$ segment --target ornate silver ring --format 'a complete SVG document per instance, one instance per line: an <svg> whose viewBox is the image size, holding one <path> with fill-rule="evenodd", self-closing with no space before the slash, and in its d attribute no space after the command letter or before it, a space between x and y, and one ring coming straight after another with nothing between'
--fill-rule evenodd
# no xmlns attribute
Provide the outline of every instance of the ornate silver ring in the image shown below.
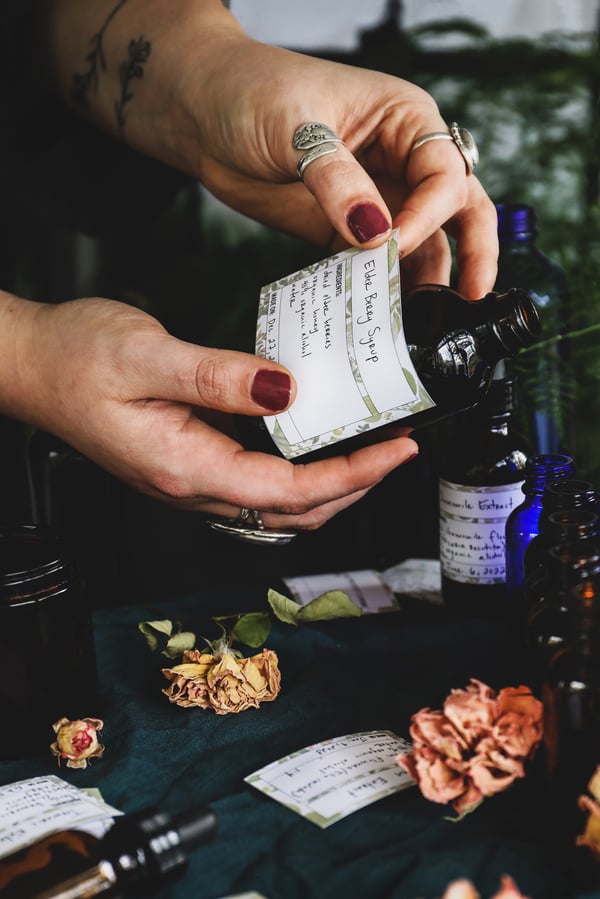
<svg viewBox="0 0 600 899"><path fill-rule="evenodd" d="M327 126L317 122L307 122L300 126L294 134L292 142L296 150L306 151L298 161L296 168L298 177L301 181L306 168L314 161L322 156L337 152L337 144L344 142Z"/></svg>
<svg viewBox="0 0 600 899"><path fill-rule="evenodd" d="M416 140L411 147L410 153L432 140L450 140L455 144L464 159L467 175L472 173L479 161L479 151L475 140L471 132L466 129L461 127L455 122L450 124L448 132L435 132L424 135Z"/></svg>
<svg viewBox="0 0 600 899"><path fill-rule="evenodd" d="M214 530L228 535L243 541L258 544L282 545L291 541L297 532L290 530L281 530L265 527L260 512L243 507L237 519L207 519L207 524Z"/></svg>

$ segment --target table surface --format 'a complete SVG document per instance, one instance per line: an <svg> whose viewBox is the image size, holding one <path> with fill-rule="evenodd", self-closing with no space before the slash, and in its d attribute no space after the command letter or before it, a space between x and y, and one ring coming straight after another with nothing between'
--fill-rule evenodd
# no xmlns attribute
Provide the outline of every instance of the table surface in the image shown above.
<svg viewBox="0 0 600 899"><path fill-rule="evenodd" d="M415 786L378 801L323 830L244 783L244 777L268 763L320 740L361 731L387 729L407 738L411 714L425 706L438 709L451 688L464 687L473 676L497 688L507 685L501 629L492 621L452 617L442 609L407 602L399 612L292 627L275 621L266 645L278 653L283 687L277 700L236 715L219 716L201 709L182 709L170 704L160 690L167 684L160 670L168 662L149 650L136 625L143 620L180 617L186 627L197 628L210 615L267 609L267 587L245 591L199 592L168 599L159 608L134 605L94 612L102 710L89 709L89 717L104 717L105 755L82 771L57 766L50 753L26 761L0 762L0 784L53 772L79 787L98 787L107 802L128 813L152 805L174 813L200 802L213 806L220 821L217 838L193 853L184 878L157 894L162 899L196 896L213 899L255 890L269 899L335 899L354 895L374 899L435 899L454 878L470 877L484 899L492 897L503 874L512 874L524 894L534 899L600 896L599 892L576 891L565 861L553 842L553 815L529 777L489 800L457 824L447 819L449 808L425 800Z"/></svg>

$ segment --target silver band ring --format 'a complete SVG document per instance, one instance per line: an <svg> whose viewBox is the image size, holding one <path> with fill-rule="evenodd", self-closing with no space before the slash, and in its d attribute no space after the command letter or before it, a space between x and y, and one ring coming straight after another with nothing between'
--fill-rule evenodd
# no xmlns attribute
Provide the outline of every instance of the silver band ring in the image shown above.
<svg viewBox="0 0 600 899"><path fill-rule="evenodd" d="M292 142L295 150L307 150L298 161L296 168L298 177L301 181L306 168L314 161L322 156L337 152L337 144L344 143L328 126L317 122L307 122L300 126L294 134Z"/></svg>
<svg viewBox="0 0 600 899"><path fill-rule="evenodd" d="M291 530L281 530L273 528L266 528L263 522L261 512L242 507L237 519L206 519L207 524L215 531L226 534L240 540L256 544L284 545L292 540L298 532Z"/></svg>
<svg viewBox="0 0 600 899"><path fill-rule="evenodd" d="M416 140L412 146L409 155L415 150L432 140L449 140L453 142L461 154L465 163L467 176L472 173L479 161L479 153L477 145L473 136L470 131L461 127L454 121L449 127L449 132L435 132L424 135Z"/></svg>

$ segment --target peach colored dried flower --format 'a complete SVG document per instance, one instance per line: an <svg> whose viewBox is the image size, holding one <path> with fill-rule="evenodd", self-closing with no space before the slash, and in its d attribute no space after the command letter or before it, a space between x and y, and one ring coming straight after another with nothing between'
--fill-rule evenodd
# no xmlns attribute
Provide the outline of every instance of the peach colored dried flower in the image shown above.
<svg viewBox="0 0 600 899"><path fill-rule="evenodd" d="M61 759L66 760L66 766L72 768L86 768L89 760L95 757L102 757L105 747L98 742L98 732L102 730L104 723L101 719L89 718L70 720L65 717L60 719L52 725L56 736L56 741L50 745L51 752L57 757L60 767Z"/></svg>
<svg viewBox="0 0 600 899"><path fill-rule="evenodd" d="M480 899L480 895L474 886L469 880L463 879L450 883L444 893L442 899ZM501 879L501 886L499 891L491 899L528 899L522 895L513 879L508 875L504 875Z"/></svg>
<svg viewBox="0 0 600 899"><path fill-rule="evenodd" d="M600 765L598 765L588 784L588 788L592 796L586 794L579 797L578 804L580 810L588 815L584 833L576 837L576 845L588 847L591 851L594 858L600 862Z"/></svg>
<svg viewBox="0 0 600 899"><path fill-rule="evenodd" d="M275 700L279 692L281 679L276 652L264 648L260 654L246 658L238 658L226 650L220 657L194 650L184 652L182 663L171 668L162 669L164 675L171 683L163 692L171 702L186 708L195 706L213 710L218 714L237 713L252 707L256 708L263 702Z"/></svg>
<svg viewBox="0 0 600 899"><path fill-rule="evenodd" d="M526 686L503 688L497 695L492 688L473 678L465 689L453 689L445 701L442 710L423 709L412 716L410 732L413 747L411 752L399 755L397 761L417 782L425 798L443 804L451 802L459 816L472 811L483 799L505 789L525 774L525 762L532 757L542 737L542 705Z"/></svg>

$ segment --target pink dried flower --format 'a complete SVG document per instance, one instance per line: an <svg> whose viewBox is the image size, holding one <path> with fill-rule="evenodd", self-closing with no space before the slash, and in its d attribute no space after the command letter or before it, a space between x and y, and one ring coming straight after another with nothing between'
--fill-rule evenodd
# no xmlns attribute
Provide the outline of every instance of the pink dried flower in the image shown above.
<svg viewBox="0 0 600 899"><path fill-rule="evenodd" d="M483 799L505 789L525 774L525 761L532 757L542 737L542 705L526 686L504 688L496 695L493 689L473 678L465 689L453 689L445 701L441 711L425 708L413 715L410 731L413 747L411 752L399 755L397 761L417 782L425 798L443 804L452 802L454 810L461 815L473 810Z"/></svg>
<svg viewBox="0 0 600 899"><path fill-rule="evenodd" d="M480 899L480 895L470 880L462 879L453 882L449 884L444 893L442 899ZM528 899L522 895L513 879L508 875L504 875L501 879L501 886L499 891L491 899Z"/></svg>
<svg viewBox="0 0 600 899"><path fill-rule="evenodd" d="M86 768L89 760L94 757L102 757L105 748L98 740L98 732L102 730L104 723L101 719L89 718L70 720L66 717L60 719L52 725L57 739L50 747L52 753L57 757L60 767L61 759L66 760L66 766L72 768Z"/></svg>
<svg viewBox="0 0 600 899"><path fill-rule="evenodd" d="M576 845L587 847L596 861L600 862L600 764L595 770L587 786L592 796L585 794L578 798L578 805L580 810L588 815L584 832L576 837Z"/></svg>

